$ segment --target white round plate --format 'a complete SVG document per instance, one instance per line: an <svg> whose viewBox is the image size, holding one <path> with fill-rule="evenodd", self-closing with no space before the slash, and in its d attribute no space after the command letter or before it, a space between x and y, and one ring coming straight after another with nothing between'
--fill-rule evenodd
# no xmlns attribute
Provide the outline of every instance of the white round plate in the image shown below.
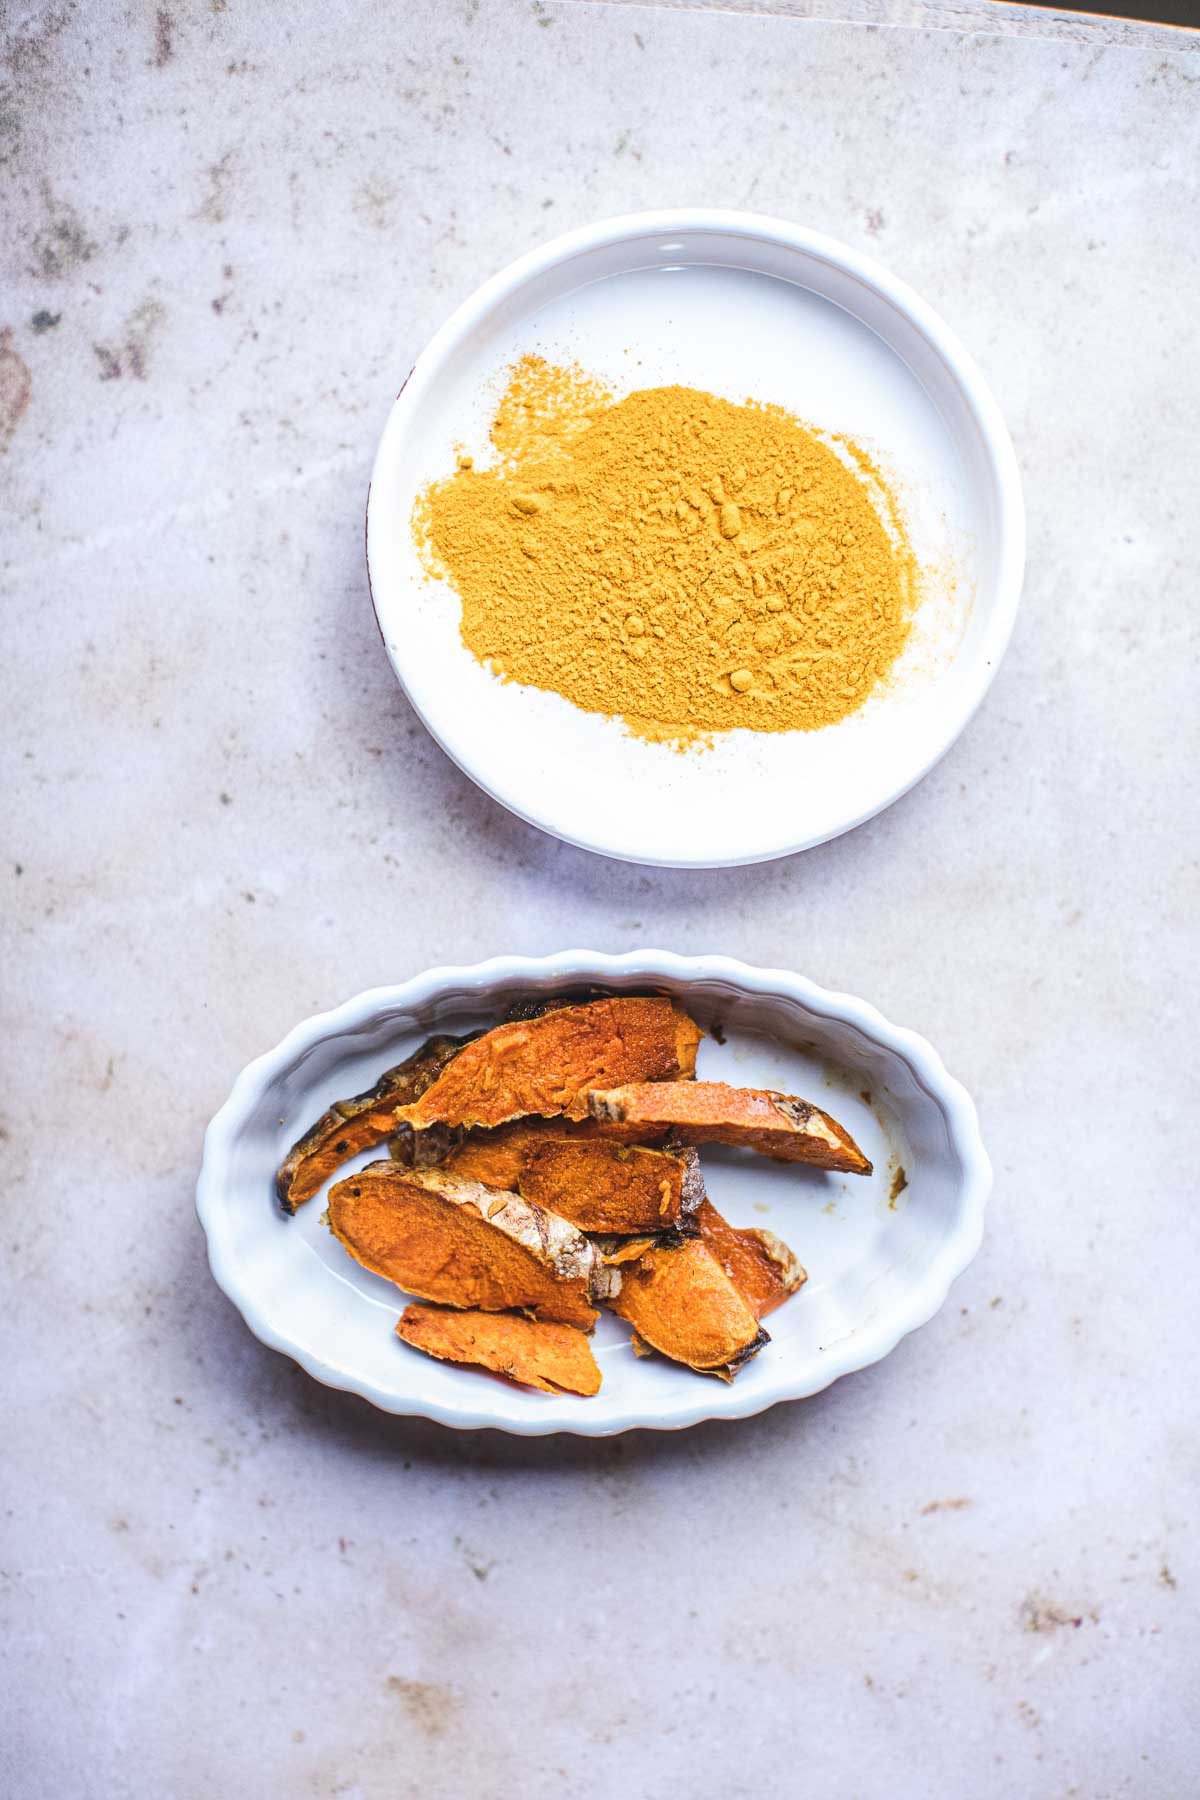
<svg viewBox="0 0 1200 1800"><path fill-rule="evenodd" d="M297 1027L277 1048L246 1067L208 1129L196 1201L214 1276L256 1335L328 1385L359 1394L387 1412L422 1416L460 1428L492 1427L529 1436L561 1431L602 1437L633 1428L678 1429L708 1418L748 1417L781 1400L805 1397L889 1354L901 1337L932 1317L979 1246L991 1173L971 1100L922 1037L891 1025L866 1002L826 991L792 973L751 967L717 955L689 958L652 950L616 957L575 950L540 959L500 957L472 967L434 969L398 987L374 989ZM839 1176L714 1147L700 1152L710 1196L734 1224L769 1227L790 1244L810 1273L804 1288L765 1321L772 1340L728 1385L660 1359L635 1358L627 1325L602 1314L593 1342L604 1385L591 1400L522 1390L484 1372L435 1362L397 1340L393 1329L407 1296L353 1262L320 1221L326 1202L320 1194L287 1219L274 1202L273 1173L289 1146L333 1101L363 1090L436 1027L460 1030L496 1021L512 1002L594 984L619 992L650 987L675 994L712 1034L700 1045L699 1076L795 1091L822 1105L845 1124L876 1165L871 1178ZM344 1165L342 1173L384 1153L376 1149ZM901 1167L908 1185L893 1195Z"/></svg>
<svg viewBox="0 0 1200 1800"><path fill-rule="evenodd" d="M704 867L770 860L831 838L877 813L919 780L952 743L982 699L1008 640L1020 592L1025 526L1018 473L1004 422L980 374L951 332L916 294L870 259L833 240L782 221L731 212L685 211L616 218L561 237L492 278L447 321L420 357L389 416L376 459L367 509L367 565L380 631L397 676L428 729L465 772L507 808L548 832L601 854L656 865ZM413 540L410 515L422 487L454 470L457 447L488 459L488 429L510 365L526 352L584 365L616 392L673 383L781 404L821 429L864 441L897 483L915 551L932 576L910 640L892 680L846 721L816 732L717 734L712 749L684 754L634 738L618 720L583 712L556 694L498 680L460 642L460 602L446 583L428 578Z"/></svg>

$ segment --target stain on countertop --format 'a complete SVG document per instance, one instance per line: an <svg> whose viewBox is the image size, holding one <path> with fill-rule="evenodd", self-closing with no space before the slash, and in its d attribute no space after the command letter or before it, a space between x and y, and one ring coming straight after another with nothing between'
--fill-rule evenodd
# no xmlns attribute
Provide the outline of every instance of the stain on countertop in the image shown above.
<svg viewBox="0 0 1200 1800"><path fill-rule="evenodd" d="M4 328L0 333L0 453L6 450L29 405L32 389L31 372L24 360L12 346L12 328Z"/></svg>
<svg viewBox="0 0 1200 1800"><path fill-rule="evenodd" d="M385 1691L398 1700L411 1723L425 1736L433 1738L443 1736L459 1704L457 1695L447 1684L409 1679L394 1674L387 1677Z"/></svg>
<svg viewBox="0 0 1200 1800"><path fill-rule="evenodd" d="M161 69L165 67L172 61L174 53L173 39L174 21L170 12L166 9L161 7L156 10L152 66Z"/></svg>
<svg viewBox="0 0 1200 1800"><path fill-rule="evenodd" d="M145 382L149 375L152 350L167 319L166 307L154 297L147 297L129 316L118 335L108 342L94 342L92 347L99 364L99 379L104 382L126 377Z"/></svg>
<svg viewBox="0 0 1200 1800"><path fill-rule="evenodd" d="M43 179L40 185L42 217L32 235L30 273L47 281L62 281L96 256L98 246L85 227L78 211L70 202L56 196L48 180Z"/></svg>

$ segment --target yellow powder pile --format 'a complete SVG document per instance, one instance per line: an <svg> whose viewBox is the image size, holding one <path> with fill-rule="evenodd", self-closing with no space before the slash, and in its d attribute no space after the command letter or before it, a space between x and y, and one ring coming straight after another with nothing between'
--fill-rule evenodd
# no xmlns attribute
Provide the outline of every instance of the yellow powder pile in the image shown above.
<svg viewBox="0 0 1200 1800"><path fill-rule="evenodd" d="M907 637L917 571L886 485L861 448L846 443L847 458L777 406L733 402L679 386L637 391L616 402L585 374L528 357L515 366L491 432L497 463L480 470L465 456L455 474L430 486L419 500L413 525L430 566L447 578L462 601L461 637L476 657L510 680L558 693L585 710L619 716L639 735L686 745L738 726L761 731L810 730L834 723L860 707L894 663Z"/></svg>

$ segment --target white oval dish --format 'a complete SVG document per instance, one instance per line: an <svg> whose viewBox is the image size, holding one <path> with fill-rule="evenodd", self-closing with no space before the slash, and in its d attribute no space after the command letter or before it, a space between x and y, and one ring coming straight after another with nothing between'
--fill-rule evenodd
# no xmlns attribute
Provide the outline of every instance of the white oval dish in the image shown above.
<svg viewBox="0 0 1200 1800"><path fill-rule="evenodd" d="M459 1428L492 1427L527 1436L563 1432L602 1437L633 1428L680 1429L706 1419L750 1416L782 1400L806 1397L887 1355L903 1336L931 1318L979 1247L991 1177L972 1102L922 1036L891 1025L867 1002L829 992L788 971L754 968L725 957L641 951L618 957L570 950L539 960L508 955L469 967L435 968L399 986L374 989L302 1024L243 1071L206 1134L196 1200L214 1277L262 1342L289 1355L320 1382L361 1395L386 1412L426 1417ZM719 1027L700 1047L699 1076L797 1091L838 1116L876 1164L870 1179L836 1176L735 1151L701 1151L709 1193L734 1224L767 1226L788 1242L809 1271L807 1286L765 1321L772 1340L728 1385L657 1358L637 1359L622 1321L602 1315L593 1342L604 1385L591 1400L524 1391L481 1372L432 1361L393 1336L405 1296L352 1261L321 1223L322 1195L285 1219L274 1202L273 1173L290 1144L335 1100L362 1091L433 1029L495 1022L512 1002L594 984L616 992L654 988L676 994L705 1028ZM387 1152L376 1149L346 1163L341 1174ZM908 1184L893 1197L900 1166Z"/></svg>
<svg viewBox="0 0 1200 1800"><path fill-rule="evenodd" d="M919 296L873 260L827 237L780 220L733 212L689 210L610 219L555 239L489 280L436 332L392 407L374 465L367 511L367 563L379 629L396 674L427 729L466 773L509 810L554 835L604 855L663 866L729 866L779 857L834 837L882 810L922 777L955 740L983 698L1008 641L1019 597L1024 557L1024 516L1016 461L1001 414L980 373L955 336ZM673 383L782 404L819 428L863 440L897 479L915 549L934 577L893 680L847 721L817 732L717 734L712 750L685 754L635 738L616 720L582 712L556 694L499 681L460 642L458 599L424 572L410 527L414 501L427 482L452 471L458 446L488 459L488 427L509 366L528 351L586 366L616 391Z"/></svg>

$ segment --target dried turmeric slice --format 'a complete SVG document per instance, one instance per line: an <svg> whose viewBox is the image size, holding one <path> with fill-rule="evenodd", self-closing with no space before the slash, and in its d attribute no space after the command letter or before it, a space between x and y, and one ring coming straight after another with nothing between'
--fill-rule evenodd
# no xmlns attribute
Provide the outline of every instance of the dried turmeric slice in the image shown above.
<svg viewBox="0 0 1200 1800"><path fill-rule="evenodd" d="M475 1180L488 1187L502 1191L517 1192L521 1172L534 1142L541 1142L541 1128L538 1122L518 1120L495 1131L475 1133L456 1142L452 1139L444 1157L436 1164L445 1172L463 1178ZM422 1151L421 1140L431 1134L419 1132L412 1134L417 1155ZM399 1139L393 1147L394 1155L399 1146Z"/></svg>
<svg viewBox="0 0 1200 1800"><path fill-rule="evenodd" d="M785 1243L770 1231L758 1228L737 1228L728 1223L706 1197L698 1209L696 1217L701 1237L759 1320L779 1306L802 1286L808 1274Z"/></svg>
<svg viewBox="0 0 1200 1800"><path fill-rule="evenodd" d="M493 1127L527 1115L587 1117L590 1088L692 1078L701 1031L681 1009L665 997L618 996L549 1011L536 1019L503 1024L469 1044L417 1100L397 1107L396 1118L418 1130L437 1124Z"/></svg>
<svg viewBox="0 0 1200 1800"><path fill-rule="evenodd" d="M674 1360L729 1381L741 1366L770 1340L752 1310L703 1238L689 1238L673 1246L655 1246L621 1267L621 1291L610 1303L615 1312L633 1326L637 1338Z"/></svg>
<svg viewBox="0 0 1200 1800"><path fill-rule="evenodd" d="M514 1314L443 1310L419 1304L407 1306L395 1329L398 1336L406 1343L437 1359L481 1367L547 1393L570 1393L591 1397L600 1390L602 1377L585 1334L571 1326L535 1321Z"/></svg>
<svg viewBox="0 0 1200 1800"><path fill-rule="evenodd" d="M719 1082L657 1082L593 1091L589 1097L590 1114L598 1120L670 1128L670 1141L686 1144L720 1143L750 1148L777 1160L803 1162L834 1171L870 1175L873 1166L842 1126L827 1114L802 1099L771 1090L738 1089Z"/></svg>
<svg viewBox="0 0 1200 1800"><path fill-rule="evenodd" d="M665 1131L590 1120L545 1119L533 1117L516 1120L492 1130L483 1129L467 1132L437 1125L415 1133L409 1126L400 1127L390 1144L392 1156L409 1167L440 1167L447 1172L465 1176L497 1189L516 1191L522 1172L531 1156L545 1144L579 1138L624 1143L662 1142Z"/></svg>
<svg viewBox="0 0 1200 1800"><path fill-rule="evenodd" d="M420 1298L464 1309L525 1311L541 1319L590 1329L597 1315L592 1299L608 1297L620 1273L605 1266L598 1251L574 1226L528 1201L437 1170L411 1171L390 1160L372 1164L335 1185L329 1196L329 1224L334 1234L357 1262Z"/></svg>
<svg viewBox="0 0 1200 1800"><path fill-rule="evenodd" d="M532 1148L518 1177L521 1196L559 1214L586 1232L625 1234L652 1232L688 1225L704 1197L704 1184L695 1150L686 1150L679 1154L594 1140L548 1139Z"/></svg>
<svg viewBox="0 0 1200 1800"><path fill-rule="evenodd" d="M276 1173L276 1194L283 1209L290 1214L315 1194L336 1168L351 1156L384 1141L395 1128L395 1107L417 1100L475 1034L463 1037L433 1036L403 1063L385 1071L371 1089L350 1099L336 1102L293 1146Z"/></svg>

